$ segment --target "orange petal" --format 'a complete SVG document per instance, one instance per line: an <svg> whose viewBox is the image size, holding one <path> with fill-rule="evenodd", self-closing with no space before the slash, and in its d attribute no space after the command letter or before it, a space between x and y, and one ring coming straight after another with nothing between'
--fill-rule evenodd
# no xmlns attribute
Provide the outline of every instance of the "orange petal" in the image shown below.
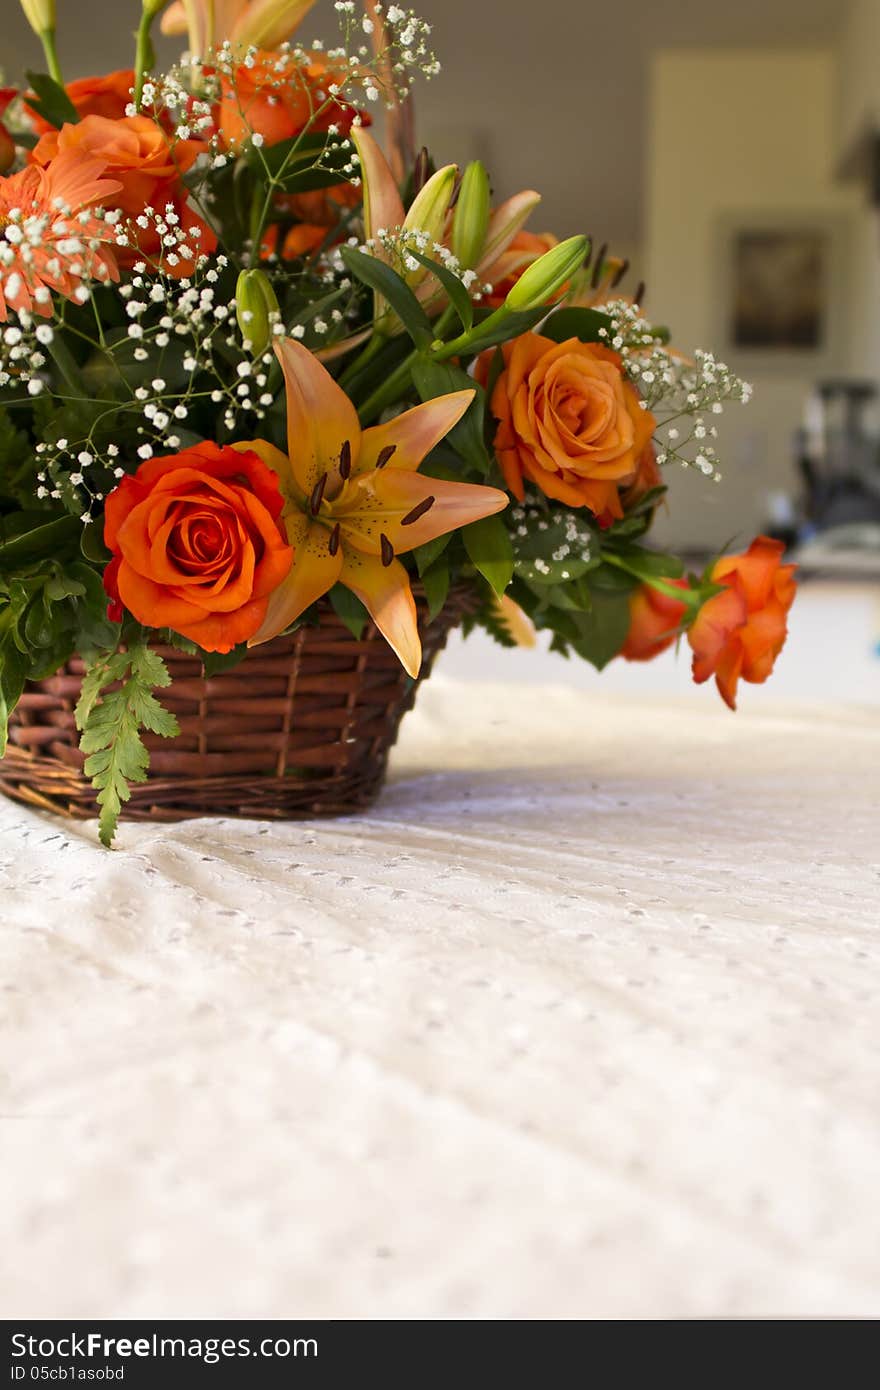
<svg viewBox="0 0 880 1390"><path fill-rule="evenodd" d="M389 467L355 478L341 500L334 505L333 516L341 522L344 541L362 552L375 556L381 554L381 536L385 536L397 553L403 553L438 536L505 509L509 501L506 493L494 488L435 479ZM429 499L431 505L411 522L406 519Z"/></svg>
<svg viewBox="0 0 880 1390"><path fill-rule="evenodd" d="M364 431L355 472L361 473L374 469L381 451L393 445L395 450L389 461L393 470L416 470L426 456L463 416L477 393L473 390L464 390L442 396L408 410L385 424L374 426Z"/></svg>
<svg viewBox="0 0 880 1390"><path fill-rule="evenodd" d="M352 127L351 136L360 159L364 205L364 225L366 239L375 238L378 229L392 229L403 225L405 212L397 185L390 167L379 145L364 127L356 124Z"/></svg>
<svg viewBox="0 0 880 1390"><path fill-rule="evenodd" d="M338 580L342 566L342 554L331 555L329 549L330 534L324 525L316 523L299 511L293 511L283 518L289 540L294 549L294 559L287 577L270 596L264 621L248 645L253 646L266 642L283 631L313 603L323 596Z"/></svg>
<svg viewBox="0 0 880 1390"><path fill-rule="evenodd" d="M243 453L253 452L277 475L282 491L288 493L295 489L294 477L289 457L266 440L255 440L234 442L229 447Z"/></svg>
<svg viewBox="0 0 880 1390"><path fill-rule="evenodd" d="M275 351L283 370L286 386L288 452L296 485L305 497L309 497L320 478L338 463L344 442L349 442L353 459L357 459L360 447L361 431L356 411L350 399L311 352L294 339L284 338L275 344Z"/></svg>
<svg viewBox="0 0 880 1390"><path fill-rule="evenodd" d="M481 280L491 279L494 265L541 200L541 195L533 190L524 190L508 199L491 213L482 255L475 272Z"/></svg>
<svg viewBox="0 0 880 1390"><path fill-rule="evenodd" d="M354 592L366 607L376 625L392 648L411 677L417 678L421 664L421 646L418 631L416 610L407 574L402 565L394 559L387 567L377 557L347 550L340 576L341 582Z"/></svg>

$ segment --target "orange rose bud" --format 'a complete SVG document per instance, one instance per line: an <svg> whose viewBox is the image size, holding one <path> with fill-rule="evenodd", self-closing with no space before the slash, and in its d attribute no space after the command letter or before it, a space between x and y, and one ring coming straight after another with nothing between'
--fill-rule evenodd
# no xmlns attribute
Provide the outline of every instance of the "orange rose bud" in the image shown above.
<svg viewBox="0 0 880 1390"><path fill-rule="evenodd" d="M522 501L525 482L529 480L548 496L574 507L587 507L597 516L613 520L624 516L619 489L628 487L638 475L639 461L654 432L655 418L641 403L634 386L624 377L620 355L606 347L572 338L560 344L533 332L502 345L504 364L492 394L491 408L498 422L494 445L509 490ZM494 348L479 363L478 378L485 383Z"/></svg>
<svg viewBox="0 0 880 1390"><path fill-rule="evenodd" d="M672 645L676 640L681 623L688 610L688 604L663 593L649 585L642 585L630 595L630 629L620 654L628 661L646 661L652 659ZM665 579L666 584L687 590L689 586L685 578Z"/></svg>
<svg viewBox="0 0 880 1390"><path fill-rule="evenodd" d="M731 709L735 709L739 678L754 683L763 683L770 674L787 636L787 615L796 593L795 566L780 564L785 547L783 543L762 535L755 539L745 553L724 557L716 563L711 574L712 582L725 586L723 592L714 595L702 606L688 634L688 639L693 651L693 678L699 684L714 674L720 694Z"/></svg>
<svg viewBox="0 0 880 1390"><path fill-rule="evenodd" d="M283 501L276 476L255 453L205 442L176 455L149 460L115 489L106 499L104 539L113 556L103 578L110 599L109 616L120 619L123 607L147 627L172 629L208 651L225 652L253 637L265 619L270 595L289 574L293 553L280 524Z"/></svg>

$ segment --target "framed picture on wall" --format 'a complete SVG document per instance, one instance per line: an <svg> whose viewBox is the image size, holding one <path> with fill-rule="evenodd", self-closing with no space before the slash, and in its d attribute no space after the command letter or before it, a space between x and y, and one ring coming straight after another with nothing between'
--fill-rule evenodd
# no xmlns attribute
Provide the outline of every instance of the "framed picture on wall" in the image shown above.
<svg viewBox="0 0 880 1390"><path fill-rule="evenodd" d="M840 365L845 347L845 294L847 225L845 217L787 211L776 214L762 210L759 214L739 213L725 215L718 240L722 258L718 280L721 291L719 336L732 363L759 371L773 369L822 373Z"/></svg>

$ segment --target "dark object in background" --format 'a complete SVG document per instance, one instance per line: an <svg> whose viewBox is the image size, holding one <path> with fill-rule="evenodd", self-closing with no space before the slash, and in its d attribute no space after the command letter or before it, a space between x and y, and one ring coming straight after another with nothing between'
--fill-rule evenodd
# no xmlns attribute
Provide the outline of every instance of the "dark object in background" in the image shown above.
<svg viewBox="0 0 880 1390"><path fill-rule="evenodd" d="M838 526L867 521L880 522L880 451L877 440L870 435L865 426L866 409L878 396L878 387L871 381L837 379L819 383L817 390L819 416L815 423L798 431L796 447L798 468L805 486L803 513L809 532L826 531Z"/></svg>

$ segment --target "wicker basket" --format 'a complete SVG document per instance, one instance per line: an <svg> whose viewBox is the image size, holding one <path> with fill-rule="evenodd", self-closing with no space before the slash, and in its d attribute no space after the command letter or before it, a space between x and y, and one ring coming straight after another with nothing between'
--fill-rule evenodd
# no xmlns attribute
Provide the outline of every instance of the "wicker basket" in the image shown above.
<svg viewBox="0 0 880 1390"><path fill-rule="evenodd" d="M373 624L356 640L325 603L319 624L264 644L235 669L205 679L200 662L171 648L161 648L173 682L161 695L163 704L177 715L181 731L175 740L147 737L152 759L148 782L134 787L123 814L126 819L172 821L207 815L285 819L344 814L369 805L379 791L403 714L412 706L419 681L412 681ZM10 721L10 743L0 766L0 790L20 802L76 817L96 815L95 794L83 774L73 714L84 666L74 658L57 675L29 685ZM416 595L424 657L420 680L428 676L433 659L476 600L471 589L454 589L441 613L430 622L424 597Z"/></svg>

